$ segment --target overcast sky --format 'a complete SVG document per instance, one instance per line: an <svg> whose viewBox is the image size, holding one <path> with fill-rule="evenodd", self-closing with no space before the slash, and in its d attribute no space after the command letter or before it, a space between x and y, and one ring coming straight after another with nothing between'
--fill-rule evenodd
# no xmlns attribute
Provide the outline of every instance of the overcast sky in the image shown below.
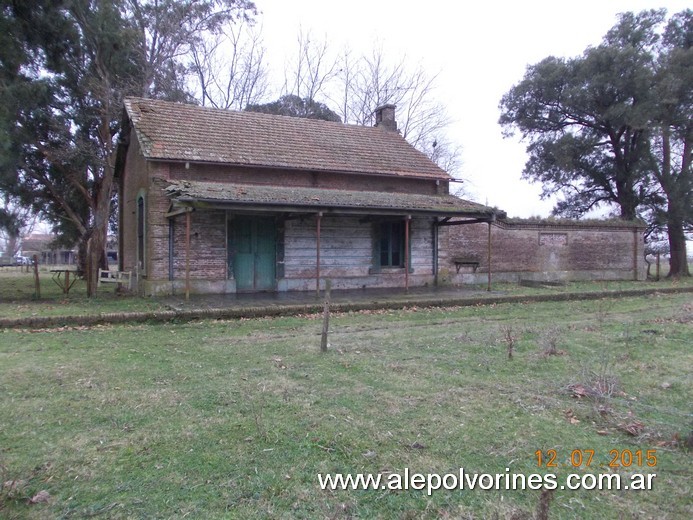
<svg viewBox="0 0 693 520"><path fill-rule="evenodd" d="M525 146L516 139L504 139L501 134L498 105L502 95L522 79L526 66L551 55L569 57L581 54L588 45L598 45L602 37L617 21L616 15L622 12L665 7L670 15L690 7L690 1L668 0L584 0L577 2L538 0L511 1L397 0L255 0L261 15L262 32L271 67L282 69L287 54L295 50L299 27L319 37L326 37L337 50L346 44L356 52L368 52L376 41L381 43L386 55L396 60L403 55L416 64L422 62L431 75L439 73L437 97L447 108L454 122L449 129L449 138L463 147L462 177L467 180L467 190L476 201L497 206L512 216L548 215L554 202L539 200L540 186L521 180L521 173L526 159Z"/></svg>

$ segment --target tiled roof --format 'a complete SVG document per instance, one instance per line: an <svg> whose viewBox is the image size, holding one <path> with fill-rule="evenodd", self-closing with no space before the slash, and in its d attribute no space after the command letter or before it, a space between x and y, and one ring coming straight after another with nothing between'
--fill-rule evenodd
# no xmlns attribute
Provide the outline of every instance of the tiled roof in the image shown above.
<svg viewBox="0 0 693 520"><path fill-rule="evenodd" d="M446 216L491 216L494 212L493 208L461 199L452 195L428 195L414 194L293 187L276 187L272 186L188 181L166 181L167 185L165 189L169 197L178 202L198 202L227 204L236 207L247 205L257 207L262 205L286 210L290 208L309 208L314 211L323 210L352 210L367 212L373 210L385 210L385 212L422 214Z"/></svg>
<svg viewBox="0 0 693 520"><path fill-rule="evenodd" d="M380 128L344 124L319 120L217 109L141 98L127 98L124 102L145 158L159 160L221 163L227 164L320 171L346 172L444 179L450 179L449 175L412 146L396 132Z"/></svg>

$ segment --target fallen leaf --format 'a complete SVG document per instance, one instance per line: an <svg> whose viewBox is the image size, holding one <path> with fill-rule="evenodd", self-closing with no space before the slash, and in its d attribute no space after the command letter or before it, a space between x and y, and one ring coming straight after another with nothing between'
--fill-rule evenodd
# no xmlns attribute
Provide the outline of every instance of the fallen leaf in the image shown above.
<svg viewBox="0 0 693 520"><path fill-rule="evenodd" d="M638 436L644 430L645 426L642 422L638 421L634 421L626 424L620 424L619 427L620 430L633 436Z"/></svg>
<svg viewBox="0 0 693 520"><path fill-rule="evenodd" d="M50 499L50 495L47 491L43 490L41 490L29 500L29 504L45 503L49 501Z"/></svg>
<svg viewBox="0 0 693 520"><path fill-rule="evenodd" d="M590 391L582 385L580 384L576 384L569 387L572 392L573 396L573 397L580 398L585 397L590 395Z"/></svg>
<svg viewBox="0 0 693 520"><path fill-rule="evenodd" d="M4 489L12 491L16 490L21 487L23 487L27 484L25 480L10 480L4 482L3 487Z"/></svg>

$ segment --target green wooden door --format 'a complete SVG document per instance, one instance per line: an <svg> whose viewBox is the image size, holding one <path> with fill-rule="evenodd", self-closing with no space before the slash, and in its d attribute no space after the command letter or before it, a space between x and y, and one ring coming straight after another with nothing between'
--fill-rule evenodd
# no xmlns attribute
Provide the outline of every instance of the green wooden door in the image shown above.
<svg viewBox="0 0 693 520"><path fill-rule="evenodd" d="M234 238L233 269L237 291L270 291L275 289L276 267L276 226L273 218L261 217L244 217L233 220Z"/></svg>

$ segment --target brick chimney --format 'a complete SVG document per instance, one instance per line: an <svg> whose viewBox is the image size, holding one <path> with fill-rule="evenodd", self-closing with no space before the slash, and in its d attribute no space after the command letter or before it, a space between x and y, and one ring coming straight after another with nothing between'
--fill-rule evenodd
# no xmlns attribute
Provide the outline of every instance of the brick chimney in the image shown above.
<svg viewBox="0 0 693 520"><path fill-rule="evenodd" d="M393 131L397 132L397 124L395 118L395 112L396 106L391 104L387 104L376 108L375 113L376 118L375 121L375 127L382 127L387 130Z"/></svg>

